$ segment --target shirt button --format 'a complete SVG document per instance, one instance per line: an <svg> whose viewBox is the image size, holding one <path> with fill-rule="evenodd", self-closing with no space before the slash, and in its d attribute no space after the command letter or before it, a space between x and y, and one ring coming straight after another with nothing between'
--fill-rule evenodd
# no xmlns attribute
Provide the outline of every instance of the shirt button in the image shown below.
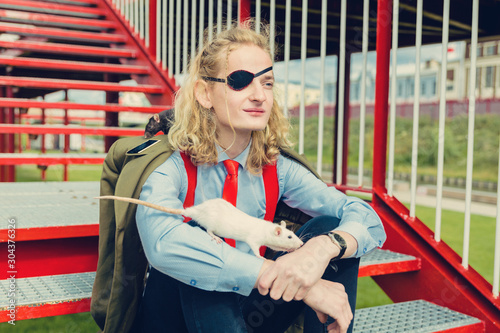
<svg viewBox="0 0 500 333"><path fill-rule="evenodd" d="M233 287L232 290L234 291L238 291L239 289L239 287Z"/></svg>
<svg viewBox="0 0 500 333"><path fill-rule="evenodd" d="M192 286L196 285L197 281L196 283L196 279L195 281L194 279L190 281L190 285L194 285Z"/></svg>
<svg viewBox="0 0 500 333"><path fill-rule="evenodd" d="M363 253L366 253L367 252L367 248L364 248L363 251Z"/></svg>

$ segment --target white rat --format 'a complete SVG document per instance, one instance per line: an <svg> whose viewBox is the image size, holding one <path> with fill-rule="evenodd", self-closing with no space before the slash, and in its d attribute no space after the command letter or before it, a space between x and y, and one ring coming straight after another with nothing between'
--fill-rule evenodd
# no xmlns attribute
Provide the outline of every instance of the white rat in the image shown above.
<svg viewBox="0 0 500 333"><path fill-rule="evenodd" d="M161 206L133 198L114 196L100 196L95 199L110 199L128 202L142 205L162 211L170 214L181 215L191 218L201 226L205 228L210 236L220 244L223 240L214 234L218 234L221 237L246 242L257 257L262 257L259 252L260 246L264 245L276 251L290 251L298 248L304 244L294 233L286 228L286 224L283 220L280 225L274 224L264 220L250 216L238 209L228 202L222 199L213 199L205 201L201 204L184 209L174 209Z"/></svg>

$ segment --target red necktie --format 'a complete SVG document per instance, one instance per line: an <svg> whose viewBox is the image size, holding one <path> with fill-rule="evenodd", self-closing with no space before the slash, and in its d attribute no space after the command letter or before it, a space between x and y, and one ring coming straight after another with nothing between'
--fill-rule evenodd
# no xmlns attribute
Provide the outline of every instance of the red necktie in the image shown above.
<svg viewBox="0 0 500 333"><path fill-rule="evenodd" d="M226 177L224 185L222 198L230 203L234 206L236 206L238 185L238 171L239 163L233 160L225 160L223 162L226 169L228 173ZM225 239L226 243L234 247L235 247L235 241L231 239Z"/></svg>

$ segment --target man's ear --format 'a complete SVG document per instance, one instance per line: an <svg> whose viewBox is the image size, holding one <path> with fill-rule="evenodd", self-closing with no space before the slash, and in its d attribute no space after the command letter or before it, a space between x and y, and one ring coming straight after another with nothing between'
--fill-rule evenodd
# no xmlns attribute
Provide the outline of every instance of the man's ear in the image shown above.
<svg viewBox="0 0 500 333"><path fill-rule="evenodd" d="M211 109L212 107L211 96L208 84L203 80L198 80L195 84L195 96L200 105L207 109Z"/></svg>

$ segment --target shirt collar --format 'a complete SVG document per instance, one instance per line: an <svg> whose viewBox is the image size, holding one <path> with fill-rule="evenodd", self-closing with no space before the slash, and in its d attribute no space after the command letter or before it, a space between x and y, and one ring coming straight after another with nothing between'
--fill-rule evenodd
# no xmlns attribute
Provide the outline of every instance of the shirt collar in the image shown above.
<svg viewBox="0 0 500 333"><path fill-rule="evenodd" d="M236 161L243 167L245 167L252 141L251 139L249 143L247 146L244 151L234 158L232 158L232 160ZM225 160L231 159L229 157L219 145L217 145L218 157L218 163L220 163L224 161Z"/></svg>

